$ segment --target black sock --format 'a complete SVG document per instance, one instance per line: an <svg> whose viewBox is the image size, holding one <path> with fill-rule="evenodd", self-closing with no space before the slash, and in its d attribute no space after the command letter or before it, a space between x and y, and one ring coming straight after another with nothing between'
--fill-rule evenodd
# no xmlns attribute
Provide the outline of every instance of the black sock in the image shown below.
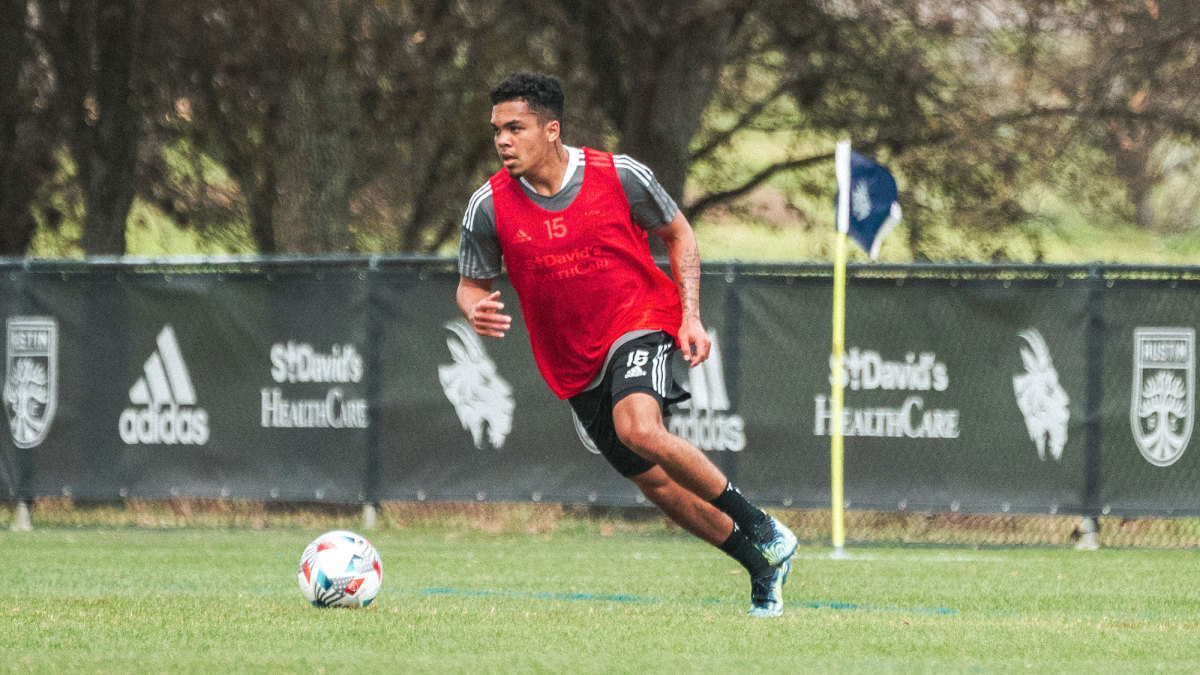
<svg viewBox="0 0 1200 675"><path fill-rule="evenodd" d="M752 579L760 579L773 574L774 570L762 554L742 531L735 525L729 537L720 545L719 549L740 563L749 573Z"/></svg>
<svg viewBox="0 0 1200 675"><path fill-rule="evenodd" d="M769 518L764 512L750 504L731 483L727 483L725 490L717 498L710 501L711 504L729 516L748 537L754 537L756 533L769 530L769 528L761 527L769 522Z"/></svg>

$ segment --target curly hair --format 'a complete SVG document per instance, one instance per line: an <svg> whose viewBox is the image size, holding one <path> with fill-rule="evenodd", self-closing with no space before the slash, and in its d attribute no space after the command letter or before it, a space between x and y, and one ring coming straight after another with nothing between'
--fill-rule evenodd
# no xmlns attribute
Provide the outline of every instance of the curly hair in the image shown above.
<svg viewBox="0 0 1200 675"><path fill-rule="evenodd" d="M524 100L543 124L550 121L562 121L564 98L560 80L556 77L540 73L518 72L510 75L490 92L490 100L493 105L515 100Z"/></svg>

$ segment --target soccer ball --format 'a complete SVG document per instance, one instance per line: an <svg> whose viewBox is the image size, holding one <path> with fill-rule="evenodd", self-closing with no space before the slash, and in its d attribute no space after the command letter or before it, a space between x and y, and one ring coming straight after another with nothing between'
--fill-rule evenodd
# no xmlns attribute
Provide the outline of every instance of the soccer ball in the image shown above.
<svg viewBox="0 0 1200 675"><path fill-rule="evenodd" d="M382 577L382 565L376 550L367 539L350 531L338 530L324 533L311 542L301 555L298 576L299 585L304 596L314 607L367 607L380 590Z"/></svg>

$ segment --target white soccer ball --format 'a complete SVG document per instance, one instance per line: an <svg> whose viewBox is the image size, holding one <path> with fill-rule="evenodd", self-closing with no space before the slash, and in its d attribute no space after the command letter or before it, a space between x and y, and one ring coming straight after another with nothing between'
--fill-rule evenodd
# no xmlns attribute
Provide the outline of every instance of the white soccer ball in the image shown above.
<svg viewBox="0 0 1200 675"><path fill-rule="evenodd" d="M338 530L324 533L311 542L301 555L298 576L299 585L306 599L313 605L319 607L367 607L380 591L382 576L382 564L376 550L367 539L351 531Z"/></svg>

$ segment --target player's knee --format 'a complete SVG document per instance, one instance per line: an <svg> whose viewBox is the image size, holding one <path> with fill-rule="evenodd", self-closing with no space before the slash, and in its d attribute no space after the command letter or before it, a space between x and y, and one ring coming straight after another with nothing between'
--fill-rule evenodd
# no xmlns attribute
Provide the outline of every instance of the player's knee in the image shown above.
<svg viewBox="0 0 1200 675"><path fill-rule="evenodd" d="M661 420L647 418L643 416L631 416L617 423L616 429L619 440L626 446L642 456L653 461L660 443L660 435L663 430Z"/></svg>

